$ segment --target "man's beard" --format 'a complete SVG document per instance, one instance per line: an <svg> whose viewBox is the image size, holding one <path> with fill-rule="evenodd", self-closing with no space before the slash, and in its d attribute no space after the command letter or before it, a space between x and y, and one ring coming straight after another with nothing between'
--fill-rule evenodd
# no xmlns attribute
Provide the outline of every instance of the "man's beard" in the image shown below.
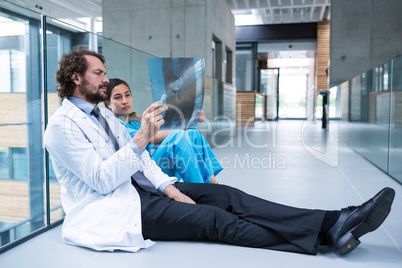
<svg viewBox="0 0 402 268"><path fill-rule="evenodd" d="M83 96L85 96L86 100L91 103L97 104L107 99L107 95L99 89L105 85L94 86L96 85L90 85L86 79L85 78L79 88L80 91Z"/></svg>

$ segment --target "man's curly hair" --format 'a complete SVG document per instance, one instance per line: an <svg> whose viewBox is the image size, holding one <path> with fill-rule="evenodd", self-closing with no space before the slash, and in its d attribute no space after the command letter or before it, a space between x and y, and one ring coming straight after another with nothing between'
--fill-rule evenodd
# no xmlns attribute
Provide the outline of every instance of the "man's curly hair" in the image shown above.
<svg viewBox="0 0 402 268"><path fill-rule="evenodd" d="M105 59L103 55L99 53L89 50L83 46L75 46L72 52L63 55L60 59L58 69L56 73L56 77L58 96L62 99L72 96L74 91L75 85L72 79L72 76L75 72L81 75L84 75L88 67L88 64L85 55L96 56L104 65Z"/></svg>

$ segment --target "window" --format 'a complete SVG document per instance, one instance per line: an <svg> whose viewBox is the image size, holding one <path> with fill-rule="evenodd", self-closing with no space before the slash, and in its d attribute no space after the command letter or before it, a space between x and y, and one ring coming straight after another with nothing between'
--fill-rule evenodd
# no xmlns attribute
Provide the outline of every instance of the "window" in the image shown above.
<svg viewBox="0 0 402 268"><path fill-rule="evenodd" d="M254 77L256 71L255 62L255 49L253 44L237 44L236 49L236 83L237 91L254 91L254 82L256 79Z"/></svg>
<svg viewBox="0 0 402 268"><path fill-rule="evenodd" d="M28 179L28 175L27 154L27 149L25 148L9 148L10 150L11 162L12 170L10 178L18 180L23 180L27 181Z"/></svg>
<svg viewBox="0 0 402 268"><path fill-rule="evenodd" d="M2 190L0 194L3 200L8 200L0 206L0 247L23 237L45 226L44 169L43 160L44 150L42 146L42 131L43 125L41 85L40 37L40 15L34 12L27 17L1 9L0 14L0 77L1 81L0 92L0 129L2 136L0 140L0 186ZM25 9L23 14L28 14Z"/></svg>
<svg viewBox="0 0 402 268"><path fill-rule="evenodd" d="M7 147L0 147L0 179L8 179L10 170L9 167L9 151Z"/></svg>
<svg viewBox="0 0 402 268"><path fill-rule="evenodd" d="M27 148L14 148L0 147L0 179L7 180L23 180L27 181L28 177L27 162Z"/></svg>
<svg viewBox="0 0 402 268"><path fill-rule="evenodd" d="M18 18L14 18L4 13L0 13L0 66L0 78L2 82L2 86L0 88L0 92L26 92L26 55L25 50L27 22Z"/></svg>

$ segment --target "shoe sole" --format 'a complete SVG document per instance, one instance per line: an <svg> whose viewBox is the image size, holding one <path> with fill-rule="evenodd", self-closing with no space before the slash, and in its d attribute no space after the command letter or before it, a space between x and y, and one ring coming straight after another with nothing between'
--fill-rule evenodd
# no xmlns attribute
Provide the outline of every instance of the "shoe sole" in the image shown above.
<svg viewBox="0 0 402 268"><path fill-rule="evenodd" d="M370 211L364 221L358 225L339 239L336 244L336 247L338 250L339 255L345 255L349 253L355 249L360 243L359 238L369 232L376 230L385 220L389 214L391 210L391 206L393 202L395 196L395 192L392 188L387 188L383 196L377 203L374 208Z"/></svg>

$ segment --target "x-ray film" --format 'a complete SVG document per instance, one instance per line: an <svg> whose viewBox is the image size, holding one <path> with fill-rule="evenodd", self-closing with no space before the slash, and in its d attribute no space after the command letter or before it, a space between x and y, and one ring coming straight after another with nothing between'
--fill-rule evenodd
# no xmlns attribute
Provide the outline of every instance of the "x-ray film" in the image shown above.
<svg viewBox="0 0 402 268"><path fill-rule="evenodd" d="M165 122L160 129L182 129L197 126L203 103L205 83L205 63L204 59L198 58L148 58L147 60L153 98L153 102L161 100L164 104L168 106L168 110L162 114Z"/></svg>

